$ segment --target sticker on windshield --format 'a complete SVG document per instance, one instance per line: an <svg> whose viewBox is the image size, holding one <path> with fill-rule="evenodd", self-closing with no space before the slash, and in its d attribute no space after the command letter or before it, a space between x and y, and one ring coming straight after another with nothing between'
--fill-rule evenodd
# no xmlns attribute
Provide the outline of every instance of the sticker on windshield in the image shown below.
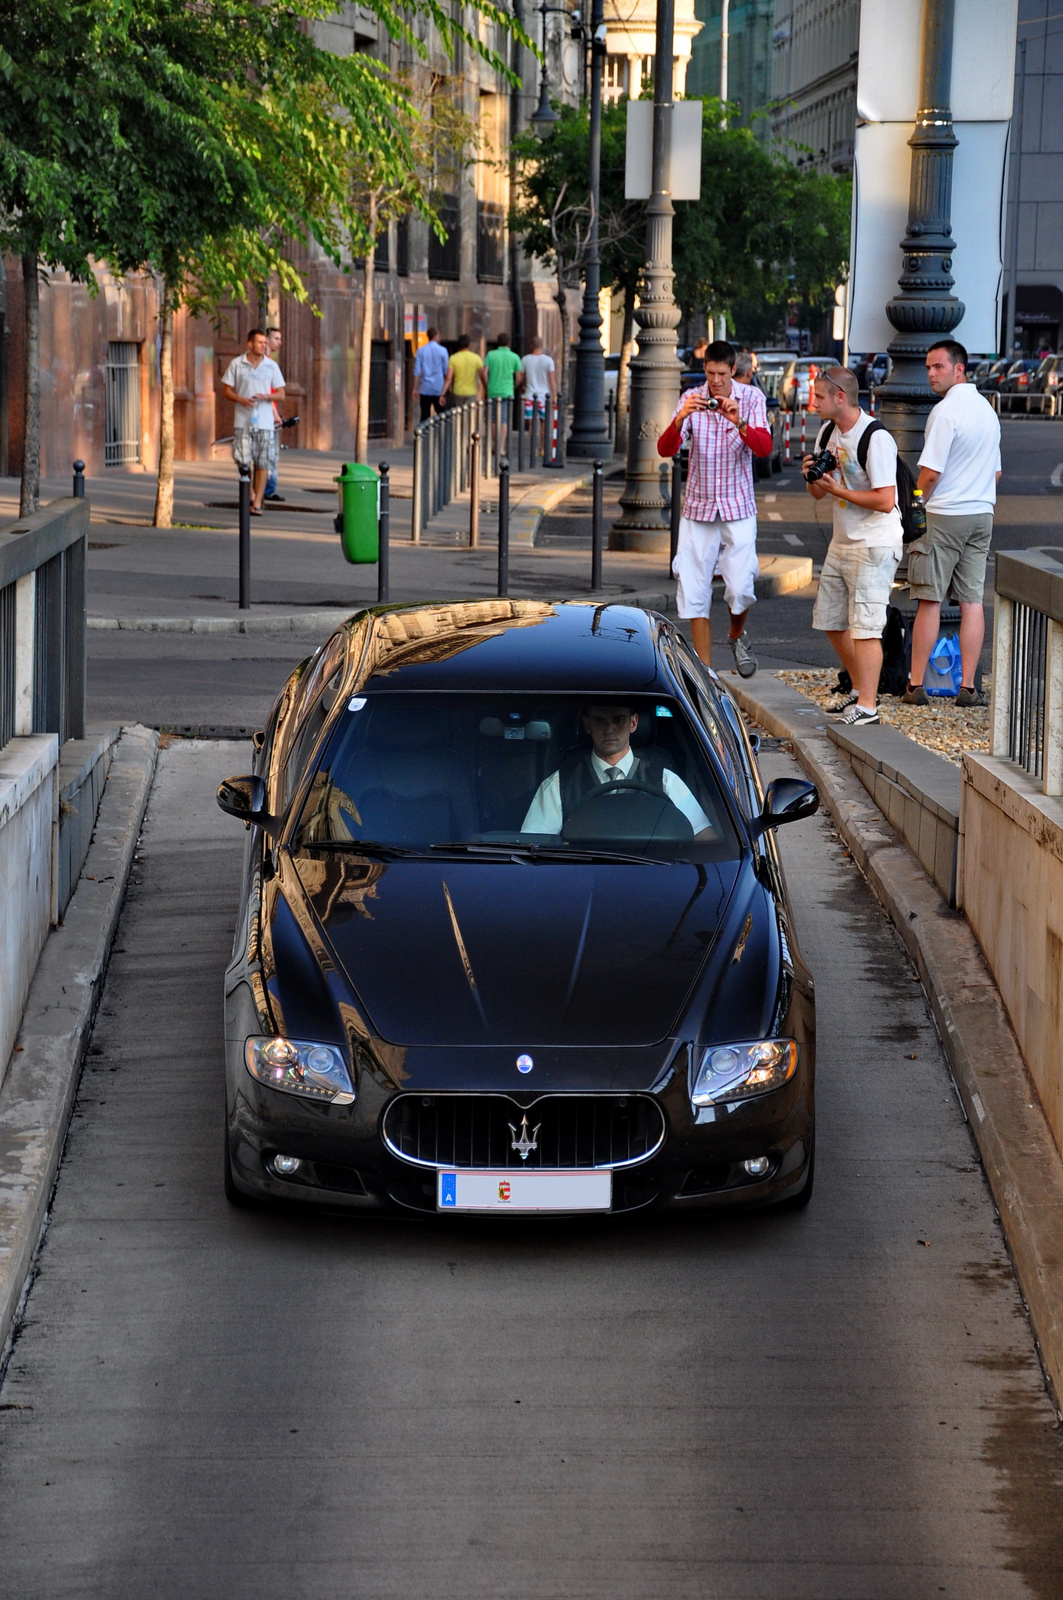
<svg viewBox="0 0 1063 1600"><path fill-rule="evenodd" d="M367 697L354 697L349 701L348 708L348 712L357 712L364 708L367 702Z"/></svg>

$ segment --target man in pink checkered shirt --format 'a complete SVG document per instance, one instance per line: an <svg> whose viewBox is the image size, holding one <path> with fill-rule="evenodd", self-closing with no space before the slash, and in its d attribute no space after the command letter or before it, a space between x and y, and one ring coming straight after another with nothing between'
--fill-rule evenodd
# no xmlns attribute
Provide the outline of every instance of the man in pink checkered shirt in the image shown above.
<svg viewBox="0 0 1063 1600"><path fill-rule="evenodd" d="M739 675L750 678L758 665L744 629L746 617L755 600L754 581L758 571L756 548L757 529L752 460L770 455L773 445L764 395L757 387L732 381L737 354L727 341L715 341L705 350L705 386L688 391L658 443L658 454L672 458L686 442L690 448L689 468L673 572L677 580L677 606L679 617L689 620L692 643L700 659L711 666L711 585L718 562L730 616L729 640Z"/></svg>

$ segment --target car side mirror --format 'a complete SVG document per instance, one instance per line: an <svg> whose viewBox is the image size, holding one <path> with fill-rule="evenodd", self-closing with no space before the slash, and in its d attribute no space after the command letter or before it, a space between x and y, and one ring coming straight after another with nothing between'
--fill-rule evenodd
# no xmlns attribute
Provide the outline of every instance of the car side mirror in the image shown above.
<svg viewBox="0 0 1063 1600"><path fill-rule="evenodd" d="M257 775L225 778L217 790L217 801L220 808L226 813L249 825L269 826L271 819L266 809L266 787L263 778Z"/></svg>
<svg viewBox="0 0 1063 1600"><path fill-rule="evenodd" d="M753 821L752 830L756 838L775 826L808 818L818 810L820 797L816 786L806 779L780 778L772 781L765 792L764 806L761 815Z"/></svg>

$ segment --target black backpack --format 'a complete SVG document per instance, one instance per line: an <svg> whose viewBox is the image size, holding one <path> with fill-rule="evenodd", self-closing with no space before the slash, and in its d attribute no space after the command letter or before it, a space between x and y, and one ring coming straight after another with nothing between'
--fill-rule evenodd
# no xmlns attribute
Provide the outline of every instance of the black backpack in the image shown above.
<svg viewBox="0 0 1063 1600"><path fill-rule="evenodd" d="M907 545L916 539L923 530L915 526L912 516L913 495L916 485L915 478L903 457L898 452L896 480L896 504L901 516L903 544ZM860 436L857 445L857 458L860 467L865 473L870 441L876 431L887 431L882 423L873 419ZM827 421L818 434L815 447L817 452L825 448L835 426L834 421Z"/></svg>

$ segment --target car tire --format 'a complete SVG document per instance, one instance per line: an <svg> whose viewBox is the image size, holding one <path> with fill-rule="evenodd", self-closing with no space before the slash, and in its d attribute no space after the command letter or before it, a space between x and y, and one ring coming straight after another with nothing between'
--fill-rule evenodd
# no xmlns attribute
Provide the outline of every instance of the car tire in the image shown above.
<svg viewBox="0 0 1063 1600"><path fill-rule="evenodd" d="M780 1211L802 1211L809 1205L813 1195L815 1175L815 1158L816 1148L815 1135L813 1131L810 1156L806 1166L806 1173L804 1182L797 1194L789 1195L777 1205Z"/></svg>
<svg viewBox="0 0 1063 1600"><path fill-rule="evenodd" d="M755 468L756 476L758 480L770 479L772 472L771 458L759 457L755 459Z"/></svg>
<svg viewBox="0 0 1063 1600"><path fill-rule="evenodd" d="M771 470L772 474L778 474L782 472L783 466L782 454L780 452L771 456Z"/></svg>
<svg viewBox="0 0 1063 1600"><path fill-rule="evenodd" d="M232 1166L228 1132L227 1128L224 1136L223 1179L225 1198L234 1208L244 1210L254 1210L259 1208L259 1203L236 1186Z"/></svg>

